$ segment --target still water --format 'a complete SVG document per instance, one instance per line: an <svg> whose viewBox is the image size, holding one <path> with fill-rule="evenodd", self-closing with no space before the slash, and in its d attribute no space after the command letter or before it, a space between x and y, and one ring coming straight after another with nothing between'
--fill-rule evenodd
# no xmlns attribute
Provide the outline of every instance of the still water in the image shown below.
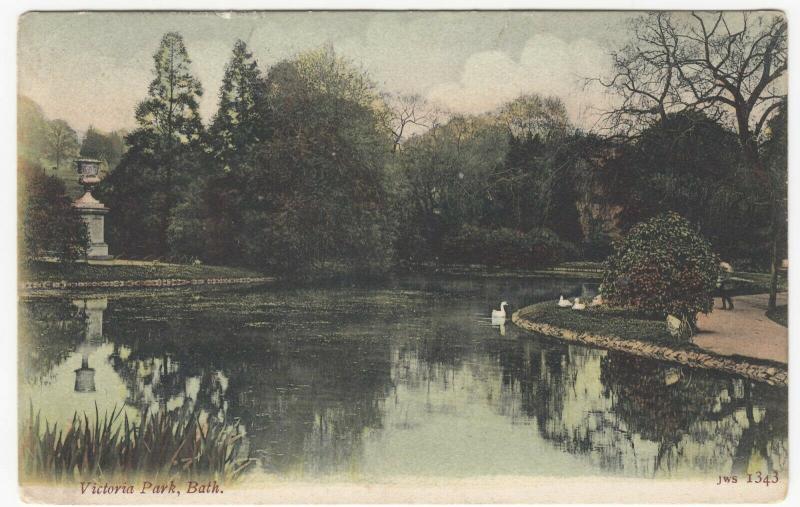
<svg viewBox="0 0 800 507"><path fill-rule="evenodd" d="M288 479L347 480L387 479L413 476L538 475L543 476L618 475L638 477L716 476L733 473L784 471L788 463L786 390L723 375L560 342L519 332L510 322L494 327L488 315L503 299L515 307L582 291L580 282L480 279L438 280L407 278L377 285L292 288L273 286L117 293L26 298L20 303L20 413L27 414L30 404L51 422L68 423L74 411L95 413L122 406L133 416L144 410L199 409L206 415L236 421L245 433L246 452L258 461L257 471Z"/></svg>

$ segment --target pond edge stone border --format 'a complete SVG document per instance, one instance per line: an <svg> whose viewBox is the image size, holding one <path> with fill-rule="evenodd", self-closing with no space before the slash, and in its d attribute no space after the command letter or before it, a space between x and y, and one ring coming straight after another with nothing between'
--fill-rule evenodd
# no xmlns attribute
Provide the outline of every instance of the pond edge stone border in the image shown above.
<svg viewBox="0 0 800 507"><path fill-rule="evenodd" d="M172 278L152 279L110 280L75 281L34 281L20 282L19 286L21 290L77 289L84 288L126 288L149 287L172 287L206 285L241 284L260 283L271 282L276 280L272 277L239 277L237 278L212 278L190 279L176 279Z"/></svg>
<svg viewBox="0 0 800 507"><path fill-rule="evenodd" d="M690 367L711 369L737 375L775 386L788 386L788 372L786 368L756 364L709 352L675 349L662 345L635 340L625 339L611 335L600 335L573 331L534 321L526 318L525 313L530 306L514 312L511 319L513 323L524 330L564 340L622 352L648 358L679 363Z"/></svg>

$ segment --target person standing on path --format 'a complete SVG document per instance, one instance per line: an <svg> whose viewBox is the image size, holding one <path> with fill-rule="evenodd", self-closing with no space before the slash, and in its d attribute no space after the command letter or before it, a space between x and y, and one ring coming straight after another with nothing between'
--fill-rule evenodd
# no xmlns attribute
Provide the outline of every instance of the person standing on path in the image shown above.
<svg viewBox="0 0 800 507"><path fill-rule="evenodd" d="M732 266L726 262L720 262L719 266L720 268L720 273L717 279L717 287L719 295L722 301L722 310L733 310L734 306L730 292L732 288L731 285L731 275L733 272Z"/></svg>

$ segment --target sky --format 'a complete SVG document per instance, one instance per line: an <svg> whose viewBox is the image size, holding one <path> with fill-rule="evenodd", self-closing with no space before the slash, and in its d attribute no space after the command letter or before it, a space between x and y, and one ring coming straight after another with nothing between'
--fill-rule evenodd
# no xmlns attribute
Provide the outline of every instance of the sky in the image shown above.
<svg viewBox="0 0 800 507"><path fill-rule="evenodd" d="M62 118L82 133L91 125L102 130L135 128L134 108L145 96L152 77L152 57L164 32L179 31L184 37L194 72L204 87L200 113L207 123L216 110L218 88L235 40L246 41L263 71L276 62L325 44L366 71L382 91L419 94L446 110L458 113L478 113L489 111L525 92L559 96L565 102L571 121L583 128L592 128L599 112L611 100L598 85L586 87L586 79L610 74L610 52L628 41L628 21L637 14L614 12L466 12L227 12L172 13L156 12L28 13L20 18L18 40L18 92L40 103L49 119Z"/></svg>

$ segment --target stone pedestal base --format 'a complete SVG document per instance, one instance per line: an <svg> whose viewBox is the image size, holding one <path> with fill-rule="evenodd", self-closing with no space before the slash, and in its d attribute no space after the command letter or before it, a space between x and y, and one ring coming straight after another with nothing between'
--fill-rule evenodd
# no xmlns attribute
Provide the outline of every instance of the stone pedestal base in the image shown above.
<svg viewBox="0 0 800 507"><path fill-rule="evenodd" d="M109 247L104 241L104 217L110 211L103 204L93 198L88 191L84 196L76 201L73 205L77 210L86 224L89 237L89 244L86 255L87 260L107 260L113 258L109 254Z"/></svg>
<svg viewBox="0 0 800 507"><path fill-rule="evenodd" d="M93 243L87 248L87 252L86 256L88 260L109 260L114 257L108 254L108 245L104 243Z"/></svg>

